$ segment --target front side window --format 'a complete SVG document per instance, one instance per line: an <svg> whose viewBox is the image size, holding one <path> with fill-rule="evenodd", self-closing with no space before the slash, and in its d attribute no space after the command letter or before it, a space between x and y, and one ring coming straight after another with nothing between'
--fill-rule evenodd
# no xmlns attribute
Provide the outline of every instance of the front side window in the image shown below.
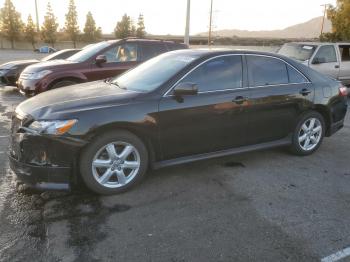
<svg viewBox="0 0 350 262"><path fill-rule="evenodd" d="M107 63L125 62L136 61L137 61L137 44L133 43L125 43L127 44L118 45L106 51L103 55L105 55L107 59Z"/></svg>
<svg viewBox="0 0 350 262"><path fill-rule="evenodd" d="M259 56L247 56L248 67L250 86L255 86L253 87L260 86L271 85L288 84L289 82L286 64L281 60L269 57Z"/></svg>
<svg viewBox="0 0 350 262"><path fill-rule="evenodd" d="M337 58L336 53L334 46L330 45L326 46L321 46L318 51L314 58L314 61L318 61L318 63L326 63L337 62Z"/></svg>
<svg viewBox="0 0 350 262"><path fill-rule="evenodd" d="M189 82L197 84L199 92L222 90L238 88L242 87L242 56L224 56L222 57L215 58L201 65L184 78L181 82Z"/></svg>

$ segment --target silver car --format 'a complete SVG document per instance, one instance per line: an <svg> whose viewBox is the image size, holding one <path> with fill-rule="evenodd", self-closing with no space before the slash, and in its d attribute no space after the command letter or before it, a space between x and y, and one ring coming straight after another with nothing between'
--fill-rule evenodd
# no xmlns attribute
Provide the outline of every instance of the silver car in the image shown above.
<svg viewBox="0 0 350 262"><path fill-rule="evenodd" d="M340 81L345 85L350 86L350 43L332 43L310 42L293 42L284 44L278 52L280 54L295 59L312 68L331 77Z"/></svg>

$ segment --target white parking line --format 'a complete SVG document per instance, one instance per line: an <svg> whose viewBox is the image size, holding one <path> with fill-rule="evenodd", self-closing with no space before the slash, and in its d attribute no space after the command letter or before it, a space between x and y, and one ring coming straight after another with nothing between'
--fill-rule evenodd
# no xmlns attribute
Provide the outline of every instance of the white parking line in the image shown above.
<svg viewBox="0 0 350 262"><path fill-rule="evenodd" d="M335 262L340 260L346 257L350 256L350 247L349 247L347 248L346 248L333 254L322 259L321 258L321 262Z"/></svg>
<svg viewBox="0 0 350 262"><path fill-rule="evenodd" d="M0 150L0 154L5 154L5 152L1 151Z"/></svg>
<svg viewBox="0 0 350 262"><path fill-rule="evenodd" d="M0 138L8 138L10 136L6 135L8 136L0 136Z"/></svg>

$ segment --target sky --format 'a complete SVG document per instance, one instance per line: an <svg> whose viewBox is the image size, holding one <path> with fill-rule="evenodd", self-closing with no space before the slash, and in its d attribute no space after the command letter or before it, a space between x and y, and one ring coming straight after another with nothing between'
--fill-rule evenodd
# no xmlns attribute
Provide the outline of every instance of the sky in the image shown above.
<svg viewBox="0 0 350 262"><path fill-rule="evenodd" d="M283 29L289 26L307 21L315 17L323 15L323 9L320 5L326 3L335 4L337 0L295 0L291 1L275 0L214 0L213 13L213 30L226 29L259 30L268 30ZM112 33L116 24L125 12L136 21L139 14L143 13L145 20L146 31L151 34L171 34L180 35L184 34L187 0L79 0L75 0L78 12L80 29L82 30L85 23L87 11L91 11L98 26L102 27L103 33ZM208 31L209 20L210 0L191 0L191 22L190 33L195 34ZM29 13L35 18L35 0L12 0L16 8L21 13L23 21L26 21ZM52 6L61 28L64 24L69 0L50 0ZM49 0L37 0L39 7L39 24L43 22L47 4ZM0 7L2 7L5 0L0 0Z"/></svg>

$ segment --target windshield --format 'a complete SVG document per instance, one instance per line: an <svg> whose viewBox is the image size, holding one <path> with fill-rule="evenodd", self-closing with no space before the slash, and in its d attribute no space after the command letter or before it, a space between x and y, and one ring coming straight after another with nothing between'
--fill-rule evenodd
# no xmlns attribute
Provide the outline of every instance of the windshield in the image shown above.
<svg viewBox="0 0 350 262"><path fill-rule="evenodd" d="M284 44L280 50L279 49L278 54L280 54L303 62L309 60L313 54L317 46L313 45L302 44L292 43L287 43L289 44Z"/></svg>
<svg viewBox="0 0 350 262"><path fill-rule="evenodd" d="M124 88L137 91L145 92L149 92L154 90L167 81L173 76L188 65L197 58L197 56L186 54L179 54L176 52L169 52L156 57L148 61L118 77L110 82Z"/></svg>
<svg viewBox="0 0 350 262"><path fill-rule="evenodd" d="M110 44L110 43L105 41L87 47L85 48L81 51L68 58L67 60L75 62L83 62L89 59L97 53L103 49L111 45Z"/></svg>

